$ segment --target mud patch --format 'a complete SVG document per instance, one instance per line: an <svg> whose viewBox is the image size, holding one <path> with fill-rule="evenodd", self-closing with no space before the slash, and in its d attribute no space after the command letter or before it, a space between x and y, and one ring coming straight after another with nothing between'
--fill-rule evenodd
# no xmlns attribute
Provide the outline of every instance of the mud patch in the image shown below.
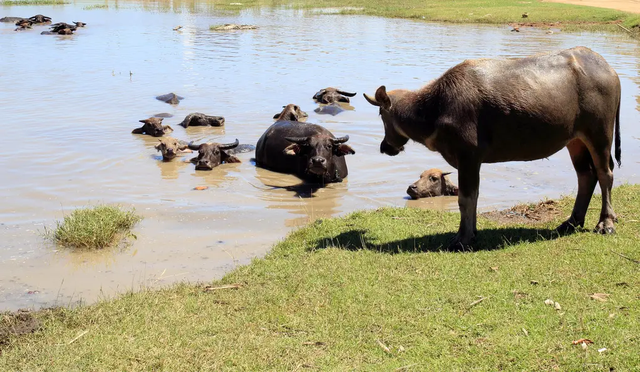
<svg viewBox="0 0 640 372"><path fill-rule="evenodd" d="M7 346L12 336L18 336L35 332L41 328L41 324L39 320L34 317L33 312L22 309L15 312L8 312L0 313L0 355L3 348Z"/></svg>
<svg viewBox="0 0 640 372"><path fill-rule="evenodd" d="M551 200L545 200L536 204L526 205L518 205L506 210L486 212L481 214L484 217L502 224L525 223L545 223L556 219L561 213L558 202Z"/></svg>

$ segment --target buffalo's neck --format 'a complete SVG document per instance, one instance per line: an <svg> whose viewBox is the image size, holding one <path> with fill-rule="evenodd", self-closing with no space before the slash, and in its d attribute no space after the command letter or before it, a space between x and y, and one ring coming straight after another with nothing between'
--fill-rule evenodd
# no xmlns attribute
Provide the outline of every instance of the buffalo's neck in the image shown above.
<svg viewBox="0 0 640 372"><path fill-rule="evenodd" d="M409 139L424 144L426 144L435 132L435 123L437 116L437 104L436 99L429 94L421 91L406 93L404 97L396 102L396 114L400 128Z"/></svg>

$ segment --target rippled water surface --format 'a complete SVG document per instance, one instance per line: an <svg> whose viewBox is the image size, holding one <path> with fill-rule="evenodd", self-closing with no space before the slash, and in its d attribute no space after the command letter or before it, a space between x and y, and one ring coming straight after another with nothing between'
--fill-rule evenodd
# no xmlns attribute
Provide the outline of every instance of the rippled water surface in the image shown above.
<svg viewBox="0 0 640 372"><path fill-rule="evenodd" d="M586 33L574 34L527 29L515 35L507 27L446 25L394 19L332 15L283 9L218 12L210 9L196 14L185 8L176 12L128 1L125 6L89 10L86 3L53 7L0 7L0 16L30 16L41 12L55 21L84 21L89 25L72 36L40 36L43 26L27 32L14 32L12 24L0 23L0 109L1 115L0 202L0 302L3 308L71 303L81 299L90 301L132 288L164 284L179 280L210 280L264 252L291 229L316 218L341 215L351 211L389 205L457 210L456 198L438 198L415 201L406 200L405 189L425 169L435 167L451 170L439 155L413 143L403 155L392 158L379 154L378 147L384 131L376 109L365 102L360 92L373 93L378 86L415 89L467 58L523 56L537 52L585 45L602 54L620 74L623 88L622 111L623 168L616 170L616 182L639 182L640 130L638 112L638 43L624 36ZM307 121L323 125L339 136L350 134L349 144L358 152L347 159L350 173L346 181L320 190L311 197L302 198L289 191L264 186L296 184L296 178L258 169L251 163L252 153L240 154L241 164L222 165L210 172L195 171L193 165L178 161L163 164L153 147L158 139L129 133L141 119L164 111L175 116L164 120L176 130L171 136L186 140L255 143L283 105L295 102L311 115ZM130 247L114 252L78 254L59 249L43 240L42 233L70 210L99 203L115 203L135 207L145 218L134 230L138 238ZM574 193L578 182L565 150L547 159L533 162L484 165L482 171L480 209L501 208L520 202ZM317 115L311 96L326 85L360 93L351 102L354 109L335 116ZM226 116L226 128L179 128L178 123L191 111ZM224 23L256 24L257 31L210 32L209 25ZM153 99L170 91L186 97L177 107ZM194 186L210 186L206 191L193 191Z"/></svg>

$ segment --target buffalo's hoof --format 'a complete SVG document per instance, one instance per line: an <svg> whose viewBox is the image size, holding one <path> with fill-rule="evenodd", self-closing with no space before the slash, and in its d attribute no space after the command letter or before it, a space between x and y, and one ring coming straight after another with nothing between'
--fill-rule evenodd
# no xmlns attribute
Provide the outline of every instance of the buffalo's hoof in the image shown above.
<svg viewBox="0 0 640 372"><path fill-rule="evenodd" d="M608 222L601 221L603 222L599 222L597 226L595 227L594 232L598 233L599 234L606 235L615 234L615 229L612 221L606 221Z"/></svg>
<svg viewBox="0 0 640 372"><path fill-rule="evenodd" d="M559 225L556 229L557 232L561 234L568 234L576 232L577 230L583 226L584 225L571 220L564 221L560 226Z"/></svg>
<svg viewBox="0 0 640 372"><path fill-rule="evenodd" d="M474 249L471 244L475 237L474 235L467 236L463 236L459 231L452 239L449 243L447 250L450 251L469 251Z"/></svg>

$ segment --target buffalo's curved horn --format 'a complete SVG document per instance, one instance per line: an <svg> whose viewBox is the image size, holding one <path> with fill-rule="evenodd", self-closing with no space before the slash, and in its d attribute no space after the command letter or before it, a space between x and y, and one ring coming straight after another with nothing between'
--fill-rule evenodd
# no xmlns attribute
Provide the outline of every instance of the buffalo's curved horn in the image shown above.
<svg viewBox="0 0 640 372"><path fill-rule="evenodd" d="M308 143L310 138L308 137L285 137L285 140L298 144L306 144Z"/></svg>
<svg viewBox="0 0 640 372"><path fill-rule="evenodd" d="M380 106L380 103L377 102L375 98L369 96L365 93L363 93L363 95L368 102L372 105L376 106Z"/></svg>
<svg viewBox="0 0 640 372"><path fill-rule="evenodd" d="M237 139L236 138L235 142L226 144L220 144L219 147L220 150L226 150L234 148L238 146L239 144L239 140Z"/></svg>
<svg viewBox="0 0 640 372"><path fill-rule="evenodd" d="M336 138L331 140L334 144L338 144L347 142L349 139L349 135L344 135L346 136Z"/></svg>
<svg viewBox="0 0 640 372"><path fill-rule="evenodd" d="M191 150L198 151L200 149L201 145L202 144L198 145L193 144L193 142L191 142L188 144L188 148Z"/></svg>
<svg viewBox="0 0 640 372"><path fill-rule="evenodd" d="M352 93L340 90L336 90L339 94L350 97L354 97L357 93Z"/></svg>
<svg viewBox="0 0 640 372"><path fill-rule="evenodd" d="M443 177L451 174L453 172L443 172L441 175L441 177Z"/></svg>

